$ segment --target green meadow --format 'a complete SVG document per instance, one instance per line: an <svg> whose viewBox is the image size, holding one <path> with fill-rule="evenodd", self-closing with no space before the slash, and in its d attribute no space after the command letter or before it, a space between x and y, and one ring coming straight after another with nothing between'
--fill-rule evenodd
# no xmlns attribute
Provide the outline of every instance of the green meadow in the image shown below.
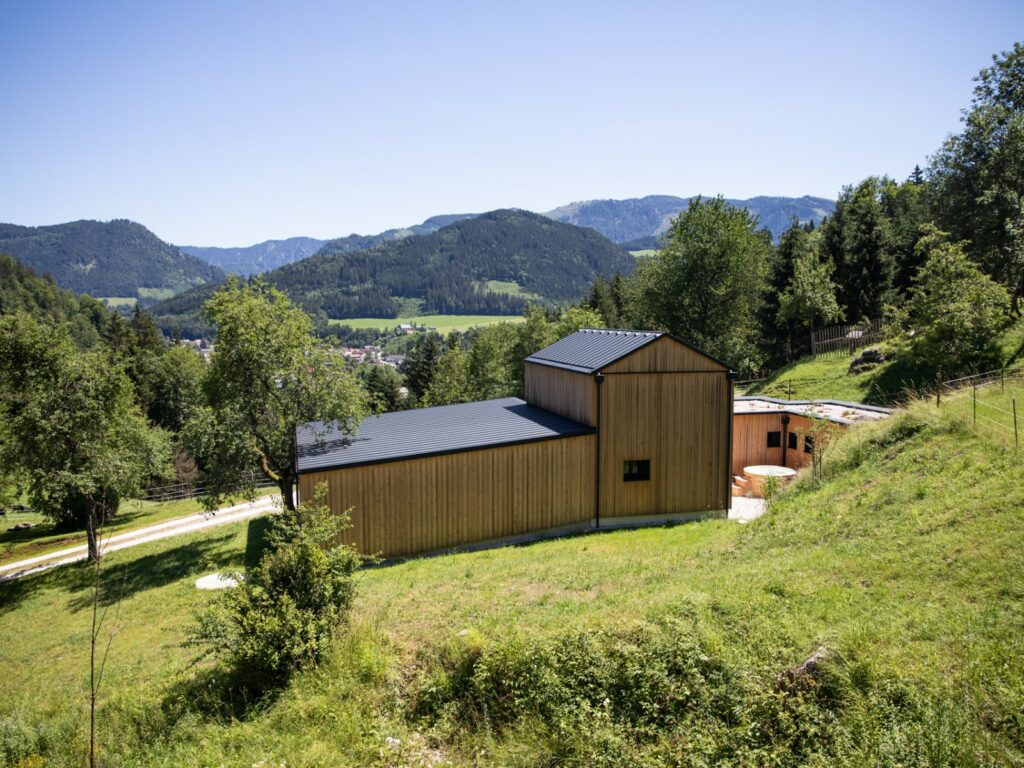
<svg viewBox="0 0 1024 768"><path fill-rule="evenodd" d="M362 570L352 621L320 668L301 673L287 689L254 701L184 643L194 607L212 598L192 586L198 576L253 564L262 550L265 519L113 553L106 559L106 585L99 595L114 634L100 705L99 738L104 766L264 766L847 765L954 766L1019 765L1024 759L1024 488L1019 481L1023 454L972 425L960 408L926 400L882 423L857 426L825 451L823 482L804 476L776 498L766 516L745 526L726 520L584 535L522 546L414 560ZM0 765L81 766L85 744L90 570L76 564L0 586L0 647L4 648L0 705ZM1023 398L1024 384L1011 381L998 398Z"/></svg>
<svg viewBox="0 0 1024 768"><path fill-rule="evenodd" d="M421 315L401 318L370 318L334 319L330 320L330 325L335 326L345 325L354 328L369 328L384 331L391 330L402 324L424 325L435 329L442 334L454 331L465 331L471 328L502 322L520 322L524 319L521 315L499 316L473 315Z"/></svg>

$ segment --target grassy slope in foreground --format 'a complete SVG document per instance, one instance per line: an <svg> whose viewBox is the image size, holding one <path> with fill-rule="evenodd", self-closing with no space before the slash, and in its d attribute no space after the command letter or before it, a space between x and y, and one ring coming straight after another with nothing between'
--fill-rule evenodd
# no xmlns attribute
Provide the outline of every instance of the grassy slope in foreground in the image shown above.
<svg viewBox="0 0 1024 768"><path fill-rule="evenodd" d="M189 686L188 651L179 645L191 601L207 599L190 588L195 576L242 562L246 544L252 559L263 523L111 556L111 574L127 567L131 586L123 608L99 724L108 765L413 765L444 757L457 765L984 765L1020 764L1024 757L1024 490L1019 481L1022 455L974 435L961 421L924 403L886 423L857 427L826 455L827 479L819 489L804 481L779 498L767 517L746 526L723 521L570 538L528 546L413 561L362 573L352 629L318 671L302 674L279 698L247 711L222 699L223 678ZM47 765L77 765L81 755L87 626L84 568L73 567L0 588L0 631L6 695L0 698L0 756L13 764L34 751L46 752ZM812 676L789 682L784 674L822 647L832 654Z"/></svg>
<svg viewBox="0 0 1024 768"><path fill-rule="evenodd" d="M369 328L383 331L395 328L401 324L423 325L434 328L442 334L454 331L464 331L473 327L493 324L500 322L520 322L524 319L522 315L495 316L477 315L421 315L401 318L359 318L335 320L329 320L330 325L337 326L345 325L354 328Z"/></svg>

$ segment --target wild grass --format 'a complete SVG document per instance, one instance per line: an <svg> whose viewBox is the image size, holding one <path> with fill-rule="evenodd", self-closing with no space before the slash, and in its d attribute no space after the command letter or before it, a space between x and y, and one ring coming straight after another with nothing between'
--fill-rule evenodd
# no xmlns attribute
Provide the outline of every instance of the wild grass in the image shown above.
<svg viewBox="0 0 1024 768"><path fill-rule="evenodd" d="M191 603L205 598L191 588L194 578L210 570L236 567L259 550L259 522L114 554L110 573L127 567L131 577L101 716L101 740L107 765L504 765L836 765L977 766L1024 764L1024 488L1020 482L1023 455L966 426L953 411L923 400L886 422L857 426L825 452L823 481L805 476L777 498L766 517L744 526L722 520L660 528L599 533L516 547L409 561L361 572L352 625L329 659L273 698L259 703L237 700L222 671L189 667L190 650L180 646ZM12 764L38 753L54 766L80 764L84 681L84 569L70 568L0 587L0 647L5 648L0 719L0 756Z"/></svg>
<svg viewBox="0 0 1024 768"><path fill-rule="evenodd" d="M933 391L937 381L935 370L900 358L892 359L873 368L850 374L849 367L854 355L820 355L806 357L776 371L767 379L746 388L743 394L799 399L828 399L852 401L880 405L889 405L907 400L908 394ZM1013 324L1000 335L999 344L1004 361L1008 367L1017 365L1024 360L1024 319ZM882 350L893 351L885 344L881 344Z"/></svg>

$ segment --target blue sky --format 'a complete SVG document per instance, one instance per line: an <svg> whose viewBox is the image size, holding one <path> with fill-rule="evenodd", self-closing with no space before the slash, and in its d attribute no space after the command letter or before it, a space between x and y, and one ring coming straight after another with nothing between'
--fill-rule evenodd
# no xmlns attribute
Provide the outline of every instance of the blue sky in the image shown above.
<svg viewBox="0 0 1024 768"><path fill-rule="evenodd" d="M330 237L412 224L434 214L518 207L541 211L575 200L652 194L803 195L835 196L841 186L876 172L903 177L957 127L978 70L1024 35L1024 2L795 3L791 2L469 3L53 2L0 0L0 221L37 225L84 218L132 218L177 244L240 245L295 235Z"/></svg>

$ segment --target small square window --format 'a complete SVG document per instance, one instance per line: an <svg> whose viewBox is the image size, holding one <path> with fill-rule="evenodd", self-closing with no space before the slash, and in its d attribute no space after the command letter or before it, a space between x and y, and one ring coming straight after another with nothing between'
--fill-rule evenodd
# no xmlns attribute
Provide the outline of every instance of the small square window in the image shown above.
<svg viewBox="0 0 1024 768"><path fill-rule="evenodd" d="M814 437L810 435L804 436L804 453L812 453L814 448Z"/></svg>
<svg viewBox="0 0 1024 768"><path fill-rule="evenodd" d="M767 448L778 448L782 446L781 437L781 431L769 431L767 434Z"/></svg>
<svg viewBox="0 0 1024 768"><path fill-rule="evenodd" d="M798 448L798 434L795 432L788 432L788 448L795 450Z"/></svg>
<svg viewBox="0 0 1024 768"><path fill-rule="evenodd" d="M650 460L632 460L624 462L624 470L623 481L645 481L650 479Z"/></svg>

